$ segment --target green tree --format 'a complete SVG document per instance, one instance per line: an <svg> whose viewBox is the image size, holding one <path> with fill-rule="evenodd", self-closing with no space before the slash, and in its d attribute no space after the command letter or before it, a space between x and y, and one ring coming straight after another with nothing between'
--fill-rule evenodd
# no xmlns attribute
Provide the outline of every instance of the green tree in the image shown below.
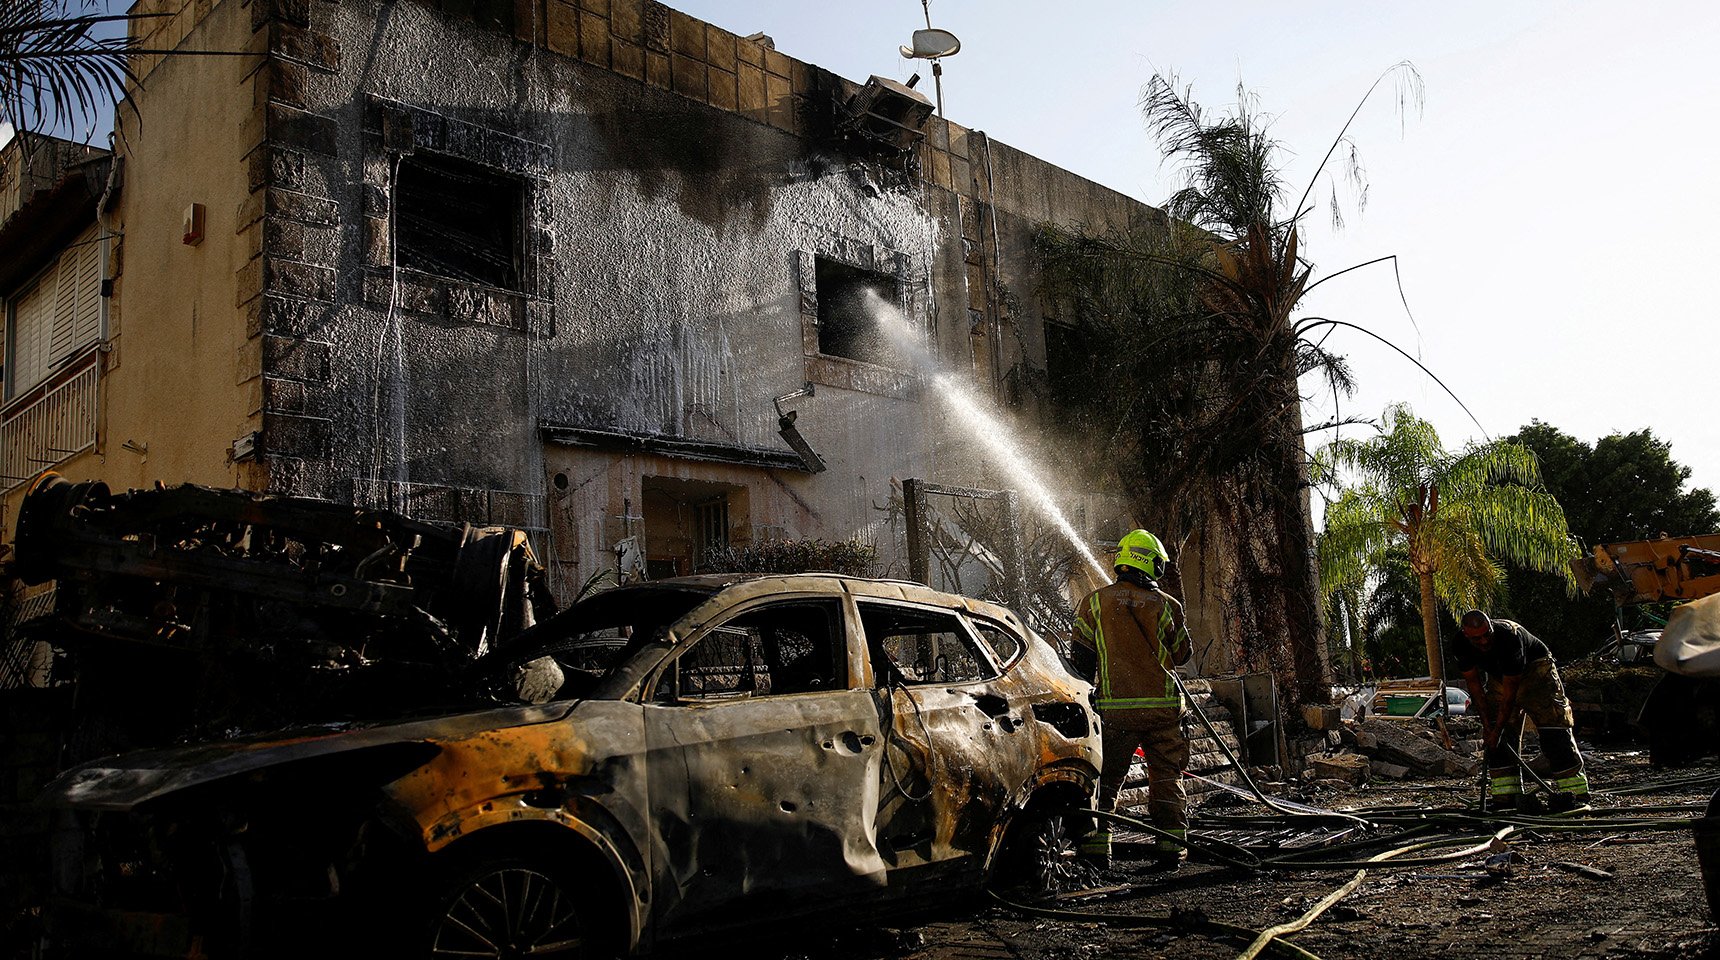
<svg viewBox="0 0 1720 960"><path fill-rule="evenodd" d="M1171 542L1217 544L1235 557L1225 567L1232 626L1244 668L1270 670L1305 699L1320 699L1325 687L1319 589L1312 563L1299 378L1315 374L1336 392L1348 392L1352 376L1342 357L1325 349L1314 331L1338 322L1297 314L1315 269L1300 251L1300 227L1313 186L1291 205L1283 171L1284 152L1244 89L1227 113L1207 112L1174 78L1160 75L1146 85L1140 105L1165 161L1181 174L1181 186L1164 205L1165 219L1126 233L1100 236L1046 229L1036 245L1044 266L1041 296L1052 319L1048 356L1050 396L1064 414L1084 415L1108 465L1126 479L1139 516ZM1387 71L1404 83L1401 94L1419 98L1419 77L1408 64ZM1342 131L1320 166L1342 153L1359 179L1360 169Z"/></svg>
<svg viewBox="0 0 1720 960"><path fill-rule="evenodd" d="M126 6L113 0L0 0L0 124L11 124L22 137L34 133L75 136L78 125L103 122L128 85L141 82L131 71L130 58L140 55L187 56L255 56L251 52L201 50L182 45L174 49L149 49L137 45L131 35L133 23L175 15L171 10L155 13L109 12Z"/></svg>
<svg viewBox="0 0 1720 960"><path fill-rule="evenodd" d="M1544 488L1534 452L1520 444L1497 440L1447 452L1432 425L1414 416L1407 404L1386 408L1378 435L1364 439L1339 439L1327 445L1313 458L1316 481L1336 485L1350 477L1327 508L1317 553L1326 589L1363 581L1383 564L1390 548L1403 547L1418 585L1422 631L1431 676L1443 677L1438 628L1438 603L1453 609L1480 606L1498 594L1504 572L1500 560L1569 577L1568 562L1574 555L1561 506Z"/></svg>
<svg viewBox="0 0 1720 960"><path fill-rule="evenodd" d="M1545 484L1564 509L1570 532L1583 545L1652 538L1664 533L1676 536L1720 532L1720 514L1711 490L1687 487L1690 471L1671 457L1670 446L1647 429L1604 436L1592 445L1537 419L1509 438L1537 452ZM1590 653L1614 627L1614 609L1609 597L1568 597L1560 579L1551 575L1527 570L1509 571L1504 610L1544 638L1561 660ZM1649 619L1635 611L1626 611L1626 627L1653 625Z"/></svg>

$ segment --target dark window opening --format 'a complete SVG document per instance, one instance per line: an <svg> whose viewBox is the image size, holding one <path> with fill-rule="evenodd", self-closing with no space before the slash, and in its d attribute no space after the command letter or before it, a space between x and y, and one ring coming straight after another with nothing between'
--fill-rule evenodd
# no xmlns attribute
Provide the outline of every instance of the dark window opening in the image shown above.
<svg viewBox="0 0 1720 960"><path fill-rule="evenodd" d="M678 658L657 690L661 701L666 691L680 701L703 701L798 693L845 688L848 682L839 604L835 601L820 600L774 604L746 613L713 630Z"/></svg>
<svg viewBox="0 0 1720 960"><path fill-rule="evenodd" d="M896 365L898 355L881 324L901 321L901 289L896 277L817 256L815 262L818 309L818 349L821 354L886 365Z"/></svg>
<svg viewBox="0 0 1720 960"><path fill-rule="evenodd" d="M883 682L901 682L909 685L965 682L996 677L954 615L889 605L860 603L859 610L875 670Z"/></svg>
<svg viewBox="0 0 1720 960"><path fill-rule="evenodd" d="M1076 326L1047 318L1045 326L1047 386L1052 400L1059 403L1076 403L1089 388L1088 381L1091 374L1091 362L1084 336Z"/></svg>
<svg viewBox="0 0 1720 960"><path fill-rule="evenodd" d="M397 265L447 278L513 290L522 289L521 244L524 182L461 159L421 153L401 158L394 200Z"/></svg>

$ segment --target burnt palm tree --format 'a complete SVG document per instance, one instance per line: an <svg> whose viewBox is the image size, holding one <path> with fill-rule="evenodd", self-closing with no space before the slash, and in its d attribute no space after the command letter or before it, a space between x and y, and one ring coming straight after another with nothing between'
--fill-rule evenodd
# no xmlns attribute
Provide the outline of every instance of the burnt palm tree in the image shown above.
<svg viewBox="0 0 1720 960"><path fill-rule="evenodd" d="M1348 395L1354 382L1344 358L1323 345L1332 327L1359 328L1348 322L1299 315L1302 298L1320 282L1301 250L1301 223L1314 211L1308 200L1333 161L1359 185L1360 169L1346 122L1307 189L1290 205L1283 150L1244 89L1229 112L1210 113L1174 78L1160 75L1145 86L1140 107L1165 161L1179 172L1182 184L1164 205L1165 220L1125 235L1095 236L1043 230L1039 242L1048 311L1069 323L1067 350L1079 369L1054 371L1053 400L1086 412L1112 462L1131 483L1138 514L1179 541L1195 536L1235 560L1221 574L1230 608L1225 614L1244 667L1270 669L1307 699L1321 699L1326 684L1317 576L1313 565L1304 434L1311 431L1302 420L1300 378L1314 374L1336 395ZM1400 103L1420 99L1420 77L1407 62L1384 73L1355 111L1390 77L1400 81Z"/></svg>

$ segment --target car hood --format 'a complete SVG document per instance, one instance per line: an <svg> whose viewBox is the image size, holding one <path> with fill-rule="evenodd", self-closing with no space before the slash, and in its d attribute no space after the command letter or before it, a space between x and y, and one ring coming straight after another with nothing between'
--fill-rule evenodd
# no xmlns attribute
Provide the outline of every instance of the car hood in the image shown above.
<svg viewBox="0 0 1720 960"><path fill-rule="evenodd" d="M510 706L439 717L344 729L319 728L258 738L202 743L140 751L99 758L68 770L46 786L36 801L42 805L91 810L122 811L182 790L289 763L366 751L393 750L418 758L407 769L434 756L438 742L494 729L561 720L578 706L563 702L534 706Z"/></svg>

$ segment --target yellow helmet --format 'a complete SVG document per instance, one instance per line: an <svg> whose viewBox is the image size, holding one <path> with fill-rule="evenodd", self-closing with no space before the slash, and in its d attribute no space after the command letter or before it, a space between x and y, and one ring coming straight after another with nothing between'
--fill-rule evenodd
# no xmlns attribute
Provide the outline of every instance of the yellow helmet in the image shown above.
<svg viewBox="0 0 1720 960"><path fill-rule="evenodd" d="M1118 552L1113 564L1117 568L1132 568L1140 571L1150 578L1157 579L1162 572L1164 566L1169 560L1168 553L1155 535L1141 529L1136 529L1123 536L1118 543Z"/></svg>

